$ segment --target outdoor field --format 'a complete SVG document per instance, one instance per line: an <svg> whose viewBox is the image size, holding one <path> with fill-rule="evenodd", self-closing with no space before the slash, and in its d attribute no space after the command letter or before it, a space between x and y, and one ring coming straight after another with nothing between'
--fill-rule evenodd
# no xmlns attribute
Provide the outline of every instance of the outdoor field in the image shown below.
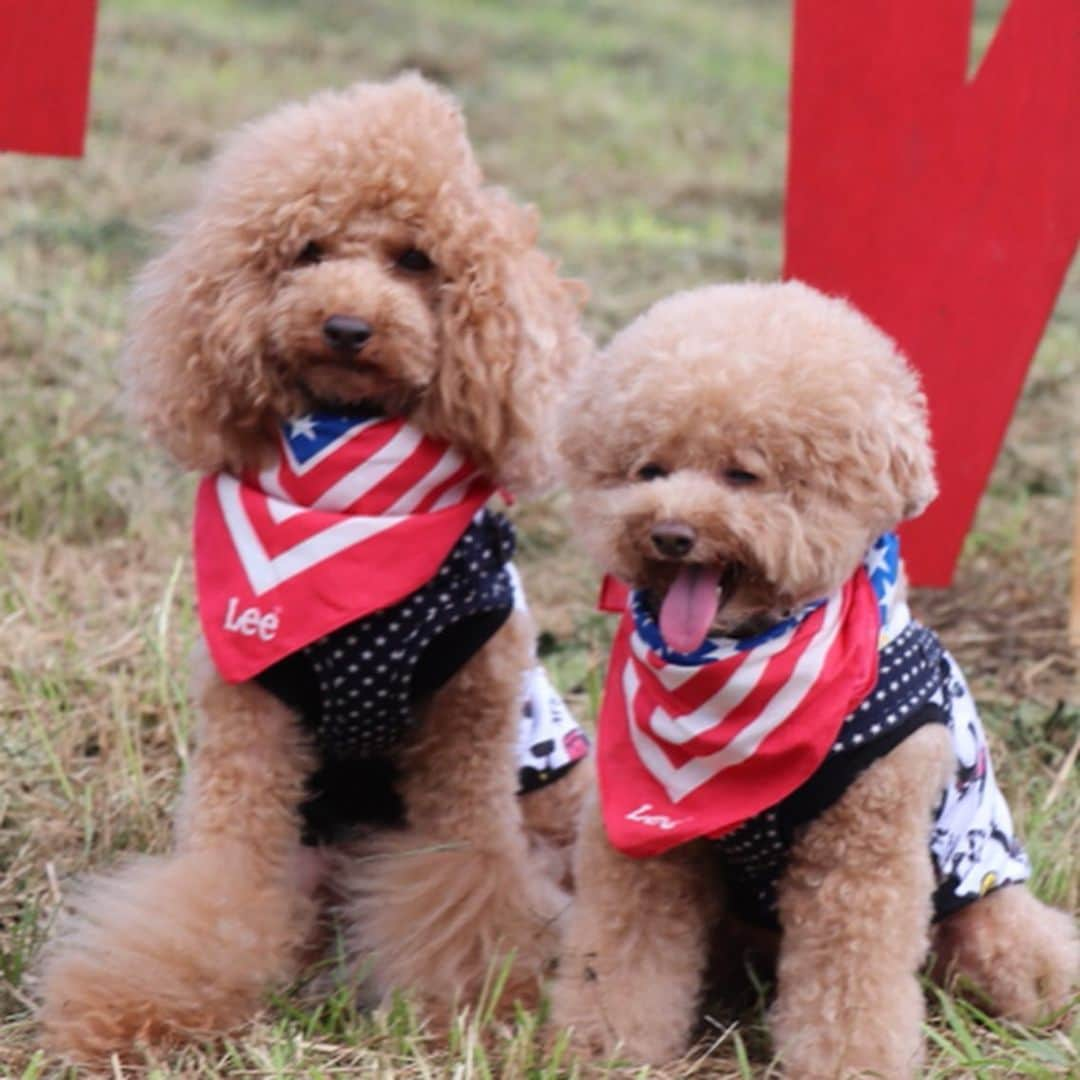
<svg viewBox="0 0 1080 1080"><path fill-rule="evenodd" d="M35 957L77 876L135 852L165 850L194 720L187 701L187 657L196 633L188 536L194 482L146 445L125 414L120 359L130 278L156 246L155 225L184 206L219 134L278 103L320 89L417 67L459 95L487 175L541 210L545 246L592 289L587 323L600 341L655 299L693 283L775 277L780 273L790 10L782 0L702 0L500 3L493 0L104 0L97 41L90 136L83 161L0 157L0 1077L63 1076L60 1065L37 1051L31 1014ZM1065 636L1080 397L1080 268L1074 267L1044 336L951 591L916 594L915 606L965 666L991 736L997 773L1034 863L1033 891L1074 914L1080 906L1080 673ZM254 1027L233 1040L147 1061L147 1076L557 1077L571 1071L540 1048L541 1016L523 1015L512 1029L480 1015L463 1015L449 1046L427 1036L404 1002L372 1016L358 1012L346 994L315 1003L299 989L272 1001ZM597 576L574 545L561 496L513 509L520 529L519 560L541 626L544 659L579 715L592 723L612 624L594 610ZM1080 1076L1080 1007L1051 1032L1000 1024L927 985L929 1077ZM612 1064L608 1076L724 1077L772 1075L762 986L757 1005L738 1013L712 1009L701 1041L679 1066L648 1072ZM986 41L1003 2L981 4L975 44Z"/></svg>

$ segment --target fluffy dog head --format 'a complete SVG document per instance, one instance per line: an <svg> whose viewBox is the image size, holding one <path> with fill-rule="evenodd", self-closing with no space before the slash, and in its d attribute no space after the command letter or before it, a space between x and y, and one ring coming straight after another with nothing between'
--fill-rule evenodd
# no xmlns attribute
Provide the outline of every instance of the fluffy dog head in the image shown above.
<svg viewBox="0 0 1080 1080"><path fill-rule="evenodd" d="M531 488L545 479L547 412L556 390L586 345L578 324L579 289L557 277L553 263L535 248L536 217L481 180L456 103L417 75L407 75L385 84L361 84L284 107L233 135L212 165L194 209L176 225L171 246L145 269L138 283L129 354L140 412L152 434L184 464L203 471L256 465L271 442L277 421L317 406L375 402L393 414L407 414L429 434L451 441L505 485Z"/></svg>
<svg viewBox="0 0 1080 1080"><path fill-rule="evenodd" d="M563 425L562 446L583 539L606 570L649 592L660 612L661 629L672 648L692 652L706 632L743 634L762 629L794 607L833 591L853 572L873 539L924 508L936 494L924 398L916 376L890 340L850 306L797 283L712 286L662 300L620 333L594 364L580 372L570 398L576 406Z"/></svg>

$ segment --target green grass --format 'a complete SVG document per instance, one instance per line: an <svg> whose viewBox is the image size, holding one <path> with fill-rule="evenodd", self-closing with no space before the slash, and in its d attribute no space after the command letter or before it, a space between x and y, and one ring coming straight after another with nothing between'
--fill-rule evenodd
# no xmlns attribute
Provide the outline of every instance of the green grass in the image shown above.
<svg viewBox="0 0 1080 1080"><path fill-rule="evenodd" d="M184 662L195 632L186 541L193 483L144 447L124 416L119 364L129 277L155 245L153 226L183 205L219 133L286 98L415 66L446 82L464 101L479 154L491 176L541 207L546 244L591 285L590 326L602 338L660 295L700 281L775 276L780 266L789 8L776 0L675 0L666 4L485 2L106 0L100 20L89 153L79 162L0 157L0 917L0 1076L56 1076L59 1067L36 1052L30 1015L33 958L74 875L129 850L163 849L191 726ZM1044 338L952 590L917 600L965 665L990 727L1000 775L1035 862L1035 891L1075 912L1080 901L1080 786L1065 773L1080 724L1076 661L1064 634L1080 379L1080 274L1072 273ZM151 1076L560 1076L568 1073L557 1053L544 1057L534 1015L507 1027L481 1014L462 1017L449 1047L429 1038L405 1004L365 1016L344 991L320 1001L302 986L281 995L243 1038L147 1063ZM571 543L559 496L518 510L523 567L542 627L544 658L580 713L590 715L598 699L611 624L592 610L596 578ZM1000 1024L931 989L930 1077L1066 1076L1080 1074L1075 1025L1047 1033ZM773 1076L761 1001L736 1014L711 1017L700 1045L666 1076ZM1002 4L982 3L975 41L985 44Z"/></svg>

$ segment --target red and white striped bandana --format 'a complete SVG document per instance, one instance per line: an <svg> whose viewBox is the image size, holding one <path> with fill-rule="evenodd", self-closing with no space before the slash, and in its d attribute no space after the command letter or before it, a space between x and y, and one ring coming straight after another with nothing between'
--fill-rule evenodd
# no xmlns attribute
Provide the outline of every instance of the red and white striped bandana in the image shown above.
<svg viewBox="0 0 1080 1080"><path fill-rule="evenodd" d="M618 850L635 857L655 855L699 837L718 837L783 799L812 775L831 748L843 719L871 690L877 678L879 608L866 569L861 567L837 593L754 639L708 639L695 653L683 655L667 650L641 596L634 593L616 633L598 726L598 768L604 820L609 840Z"/></svg>
<svg viewBox="0 0 1080 1080"><path fill-rule="evenodd" d="M494 488L458 451L425 435L402 419L314 413L283 424L278 459L257 474L205 476L197 494L194 528L195 571L201 623L218 672L230 683L245 680L327 633L404 598L431 579Z"/></svg>

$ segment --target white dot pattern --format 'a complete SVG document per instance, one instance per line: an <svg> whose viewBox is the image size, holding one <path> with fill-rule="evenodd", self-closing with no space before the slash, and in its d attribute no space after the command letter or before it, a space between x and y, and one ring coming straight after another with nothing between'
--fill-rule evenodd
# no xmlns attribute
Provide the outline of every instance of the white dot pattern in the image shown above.
<svg viewBox="0 0 1080 1080"><path fill-rule="evenodd" d="M397 746L414 722L413 682L417 664L425 650L461 621L475 615L499 611L509 615L513 606L513 586L505 565L513 553L514 537L511 525L499 515L486 512L470 525L432 580L399 603L346 625L305 647L301 652L309 659L318 689L318 699L303 710L324 756L368 758L385 753Z"/></svg>
<svg viewBox="0 0 1080 1080"><path fill-rule="evenodd" d="M935 634L913 621L879 653L878 681L872 693L843 721L838 738L829 752L835 754L858 747L881 733L895 728L901 719L917 713L941 686L944 651Z"/></svg>

